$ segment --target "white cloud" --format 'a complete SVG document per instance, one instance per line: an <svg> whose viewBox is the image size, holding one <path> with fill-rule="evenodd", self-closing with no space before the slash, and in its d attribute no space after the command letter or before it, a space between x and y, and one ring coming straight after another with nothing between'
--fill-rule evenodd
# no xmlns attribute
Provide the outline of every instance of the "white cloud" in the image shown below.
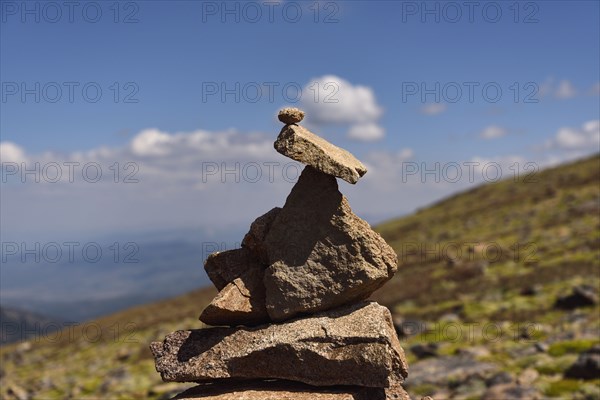
<svg viewBox="0 0 600 400"><path fill-rule="evenodd" d="M348 136L349 138L361 141L373 141L382 139L384 137L385 133L384 129L380 126L374 123L368 123L364 124L359 124L351 126L348 132Z"/></svg>
<svg viewBox="0 0 600 400"><path fill-rule="evenodd" d="M443 103L429 103L431 104L426 104L422 106L420 110L422 114L429 115L436 115L446 111L447 107L447 105Z"/></svg>
<svg viewBox="0 0 600 400"><path fill-rule="evenodd" d="M311 80L302 90L302 106L307 114L307 119L311 124L320 125L335 125L348 127L348 138L364 141L379 140L384 136L384 129L376 124L383 113L382 107L378 105L373 91L369 86L355 85L346 80L334 75L326 75ZM359 130L364 128L368 128L362 134Z"/></svg>
<svg viewBox="0 0 600 400"><path fill-rule="evenodd" d="M257 133L244 133L231 130L219 132L198 131L173 133L156 130L144 130L135 135L127 145L119 147L99 147L86 152L30 154L25 151L18 156L42 164L51 163L79 162L75 169L74 182L69 182L67 169L63 167L63 179L58 183L36 182L30 175L23 184L19 175L10 176L8 184L2 189L2 235L9 234L6 240L80 240L102 236L122 235L127 240L136 240L136 232L180 231L188 229L245 230L256 217L276 206L282 206L303 166L277 153L273 148L273 135ZM356 186L340 181L340 189L349 199L354 211L361 217L378 220L408 212L429 199L439 197L438 189L429 192L429 185L416 184L406 192L400 184L402 163L414 157L411 148L367 154L363 160L369 171ZM102 179L94 184L82 179L82 166L96 162L102 170ZM3 154L16 147L3 145ZM134 179L134 183L125 183L126 179ZM381 135L374 129L370 135ZM115 164L119 172L115 179ZM96 175L92 168L89 175Z"/></svg>
<svg viewBox="0 0 600 400"><path fill-rule="evenodd" d="M168 134L155 129L147 129L138 134L131 142L131 149L134 154L141 156L151 156L164 155L168 150L168 145L172 142L172 138Z"/></svg>
<svg viewBox="0 0 600 400"><path fill-rule="evenodd" d="M591 88L590 90L590 94L593 95L600 95L600 82L596 82Z"/></svg>
<svg viewBox="0 0 600 400"><path fill-rule="evenodd" d="M19 146L14 143L5 141L6 142L0 142L0 162L7 162L20 163L26 161L24 150Z"/></svg>
<svg viewBox="0 0 600 400"><path fill-rule="evenodd" d="M577 91L571 82L567 80L562 80L559 84L554 93L555 97L559 98L560 99L566 99L571 98L577 95Z"/></svg>
<svg viewBox="0 0 600 400"><path fill-rule="evenodd" d="M553 77L549 77L539 86L537 95L541 98L548 97L548 96L563 100L573 98L580 94L570 80L564 79L558 82Z"/></svg>
<svg viewBox="0 0 600 400"><path fill-rule="evenodd" d="M282 204L296 174L300 169L295 162L282 156L273 149L272 135L231 131L217 132L202 131L171 133L154 130L143 130L124 147L99 147L86 152L29 154L12 143L2 143L2 161L27 161L26 169L30 170L39 162L37 177L30 172L22 183L23 170L6 177L7 185L2 187L2 233L20 237L44 236L56 241L59 234L67 240L73 240L80 235L84 237L122 232L151 231L200 227L222 229L238 224L250 223L252 218L274 206ZM55 183L56 170L55 164L61 169L61 178ZM68 163L78 163L70 174ZM101 179L94 181L98 168L101 172ZM243 207L239 206L240 199L244 199ZM92 167L84 173L84 166Z"/></svg>
<svg viewBox="0 0 600 400"><path fill-rule="evenodd" d="M493 125L485 128L480 132L479 137L483 139L493 139L505 136L507 133L506 129L503 128L498 126Z"/></svg>
<svg viewBox="0 0 600 400"><path fill-rule="evenodd" d="M598 136L598 134L600 130L600 120L592 120L583 124L583 131L588 133L594 135Z"/></svg>
<svg viewBox="0 0 600 400"><path fill-rule="evenodd" d="M561 128L556 135L556 144L560 147L566 149L581 148L585 146L587 141L587 138L579 132L573 129L569 128Z"/></svg>
<svg viewBox="0 0 600 400"><path fill-rule="evenodd" d="M314 123L321 124L349 124L370 122L379 118L384 110L377 104L373 90L367 86L355 85L335 75L326 75L311 80L303 89L302 103Z"/></svg>
<svg viewBox="0 0 600 400"><path fill-rule="evenodd" d="M581 150L600 151L600 120L593 120L584 123L580 129L576 129L571 127L564 127L560 128L553 138L547 142L546 148L557 148L563 150Z"/></svg>
<svg viewBox="0 0 600 400"><path fill-rule="evenodd" d="M63 168L63 180L57 184L31 182L31 176L24 185L19 175L7 177L11 181L2 188L2 235L11 234L6 240L31 239L32 235L44 235L52 240L59 240L57 235L66 240L133 232L213 228L219 231L233 227L243 230L258 216L274 207L283 205L302 166L273 150L273 134L247 133L230 130L215 132L201 130L171 133L157 130L144 130L132 138L131 142L121 147L99 147L86 152L32 154L13 143L4 142L0 144L2 160L49 163L79 162L73 184L67 181L67 169ZM354 211L361 217L376 221L403 214L485 180L486 176L494 177L494 168L476 170L476 180L470 180L466 162L500 163L504 177L511 177L513 163L536 162L540 167L582 156L598 149L600 141L599 120L585 122L579 129L565 128L558 130L542 153L531 156L467 157L459 159L436 160L416 159L411 148L382 150L368 153L361 159L369 170L356 186L340 182L340 190L347 196ZM98 183L82 181L82 166L98 162L104 175ZM456 182L443 177L453 178L455 169L452 162L462 167L462 178ZM138 183L124 183L127 177L135 179ZM116 162L119 173L115 181L114 166ZM373 128L370 139L380 134Z"/></svg>

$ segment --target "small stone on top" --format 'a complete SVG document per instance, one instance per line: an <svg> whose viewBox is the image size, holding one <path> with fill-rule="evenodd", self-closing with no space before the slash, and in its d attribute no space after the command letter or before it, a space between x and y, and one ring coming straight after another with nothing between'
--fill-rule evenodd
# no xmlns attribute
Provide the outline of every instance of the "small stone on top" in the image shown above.
<svg viewBox="0 0 600 400"><path fill-rule="evenodd" d="M294 124L298 123L304 119L305 113L301 110L297 108L284 108L279 111L278 118L280 121L288 125L290 124Z"/></svg>

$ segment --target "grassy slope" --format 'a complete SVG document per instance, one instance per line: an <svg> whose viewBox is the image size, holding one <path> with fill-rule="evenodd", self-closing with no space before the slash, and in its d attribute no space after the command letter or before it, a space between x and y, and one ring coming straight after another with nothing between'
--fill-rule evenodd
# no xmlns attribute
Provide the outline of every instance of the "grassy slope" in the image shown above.
<svg viewBox="0 0 600 400"><path fill-rule="evenodd" d="M507 180L494 184L485 185L455 196L411 216L383 224L377 229L399 254L401 267L390 288L381 292L378 299L387 304L411 300L420 307L416 313L423 313L423 307L459 299L483 300L487 297L503 296L529 285L559 283L576 275L598 275L598 252L600 235L598 214L599 206L600 159L595 157L577 163L541 172L531 178L536 182ZM511 318L529 318L528 313L520 309L508 310ZM479 275L474 265L489 264L489 273ZM446 258L455 258L458 264L453 268ZM502 319L506 315L494 313L493 318Z"/></svg>
<svg viewBox="0 0 600 400"><path fill-rule="evenodd" d="M395 278L373 296L401 316L429 321L434 332L410 338L406 346L419 341L442 341L441 354L450 354L460 347L484 346L491 351L484 359L495 362L504 369L516 373L526 368L535 368L541 374L535 385L547 395L560 397L575 390L594 390L560 378L560 374L576 357L576 353L595 344L600 325L598 307L577 311L578 321L571 323L573 313L552 310L556 296L568 293L573 284L588 283L599 286L600 205L600 158L596 156L576 163L540 172L527 182L509 180L482 186L450 198L410 216L382 224L377 229L400 255L400 269ZM59 338L47 338L30 341L31 345L17 344L0 349L1 399L13 385L36 393L36 398L159 398L172 390L179 390L182 385L162 385L154 367L147 344L176 329L201 326L196 316L215 294L213 289L204 289L173 299L127 310L62 333ZM459 326L472 327L470 333L455 341L434 333L442 330L447 323L438 324L438 318L449 313L457 314ZM531 345L532 340L543 340L552 344L550 353L515 357L519 350ZM496 340L487 340L472 326L496 322L503 334ZM521 289L539 284L539 295L521 296ZM529 339L523 340L515 337L523 327L529 327Z"/></svg>
<svg viewBox="0 0 600 400"><path fill-rule="evenodd" d="M37 337L24 344L16 344L0 348L0 376L4 376L0 385L0 399L13 398L8 393L14 384L35 394L35 399L125 399L170 398L169 394L178 392L191 385L183 384L163 385L159 375L155 372L152 356L147 344L177 329L203 326L197 319L200 312L217 293L212 287L195 291L172 299L133 308L87 323L64 330L59 334L50 334L44 337Z"/></svg>

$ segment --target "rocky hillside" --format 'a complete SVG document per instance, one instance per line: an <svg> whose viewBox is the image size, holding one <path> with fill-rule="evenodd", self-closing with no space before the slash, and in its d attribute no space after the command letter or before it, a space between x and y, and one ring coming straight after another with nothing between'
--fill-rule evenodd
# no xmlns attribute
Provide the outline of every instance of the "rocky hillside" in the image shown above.
<svg viewBox="0 0 600 400"><path fill-rule="evenodd" d="M409 216L380 225L377 229L399 254L400 266L397 275L372 297L393 311L410 366L406 387L416 397L433 394L434 398L489 399L528 398L600 399L600 307L597 302L600 274L600 156L595 157L544 171L517 181L509 180L482 186L457 195ZM214 289L203 289L174 299L130 309L104 318L0 349L0 397L8 399L47 398L98 399L164 399L190 385L161 383L147 345L176 329L201 326L197 313L215 294Z"/></svg>
<svg viewBox="0 0 600 400"><path fill-rule="evenodd" d="M479 187L452 197L407 217L385 223L377 229L397 251L401 265L394 279L373 297L389 306L398 318L398 329L407 333L403 342L410 358L408 388L413 394L432 395L436 398L530 398L534 397L600 399L600 353L580 356L588 361L595 380L577 381L583 375L570 368L580 355L600 343L600 315L598 303L598 291L600 284L600 157L595 157L544 171L516 182L512 179Z"/></svg>

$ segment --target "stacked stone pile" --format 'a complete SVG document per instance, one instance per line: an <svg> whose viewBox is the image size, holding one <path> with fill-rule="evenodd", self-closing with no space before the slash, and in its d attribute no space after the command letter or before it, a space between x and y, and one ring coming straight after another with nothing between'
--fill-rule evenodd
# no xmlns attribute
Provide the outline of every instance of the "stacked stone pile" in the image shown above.
<svg viewBox="0 0 600 400"><path fill-rule="evenodd" d="M199 317L203 322L218 327L172 332L163 341L151 343L157 370L165 381L197 382L198 386L179 395L176 399L325 399L329 400L354 399L409 399L401 385L407 374L407 364L387 308L365 300L393 276L397 268L397 255L368 224L353 213L346 198L338 191L337 177L354 184L366 173L366 168L350 153L333 145L299 125L305 114L297 109L282 109L278 117L285 124L274 144L277 152L306 165L282 208L274 208L254 221L243 239L241 248L212 254L205 263L206 273L220 292Z"/></svg>

